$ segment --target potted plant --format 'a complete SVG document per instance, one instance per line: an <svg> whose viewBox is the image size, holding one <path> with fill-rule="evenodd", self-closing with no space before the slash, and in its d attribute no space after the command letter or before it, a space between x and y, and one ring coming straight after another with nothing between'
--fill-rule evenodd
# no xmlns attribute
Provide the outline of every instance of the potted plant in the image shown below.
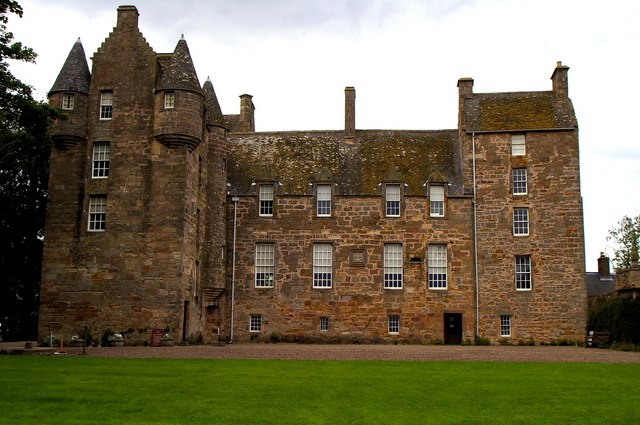
<svg viewBox="0 0 640 425"><path fill-rule="evenodd" d="M78 335L74 335L70 338L69 342L69 346L72 347L82 347L84 344L84 339Z"/></svg>
<svg viewBox="0 0 640 425"><path fill-rule="evenodd" d="M160 341L160 346L163 346L170 347L174 345L174 341L172 337L167 333L165 332L161 338Z"/></svg>
<svg viewBox="0 0 640 425"><path fill-rule="evenodd" d="M107 339L109 346L114 347L122 347L124 344L125 339L123 334L118 332L117 332L107 336Z"/></svg>
<svg viewBox="0 0 640 425"><path fill-rule="evenodd" d="M48 334L41 340L41 345L45 347L57 347L59 344L59 339L56 335L52 334Z"/></svg>

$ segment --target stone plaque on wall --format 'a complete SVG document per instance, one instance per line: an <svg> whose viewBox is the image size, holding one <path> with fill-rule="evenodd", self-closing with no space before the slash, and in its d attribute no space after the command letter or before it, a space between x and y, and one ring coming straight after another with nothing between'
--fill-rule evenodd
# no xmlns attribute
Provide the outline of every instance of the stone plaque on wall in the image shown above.
<svg viewBox="0 0 640 425"><path fill-rule="evenodd" d="M355 267L362 267L366 265L367 259L366 251L363 249L352 249L350 252L349 260L350 266Z"/></svg>

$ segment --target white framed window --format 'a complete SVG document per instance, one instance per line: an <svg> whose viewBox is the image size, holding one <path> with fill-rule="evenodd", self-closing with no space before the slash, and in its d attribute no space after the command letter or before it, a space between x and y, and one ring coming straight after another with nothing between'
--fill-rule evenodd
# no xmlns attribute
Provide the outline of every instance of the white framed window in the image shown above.
<svg viewBox="0 0 640 425"><path fill-rule="evenodd" d="M384 265L384 289L402 289L403 271L402 246L401 244L384 244L384 251L383 259Z"/></svg>
<svg viewBox="0 0 640 425"><path fill-rule="evenodd" d="M317 243L313 245L313 288L332 288L332 245L327 243Z"/></svg>
<svg viewBox="0 0 640 425"><path fill-rule="evenodd" d="M400 215L401 186L396 184L390 184L385 186L385 215L388 217L399 217Z"/></svg>
<svg viewBox="0 0 640 425"><path fill-rule="evenodd" d="M513 234L516 236L525 236L529 235L529 225L528 208L513 208Z"/></svg>
<svg viewBox="0 0 640 425"><path fill-rule="evenodd" d="M511 135L511 146L512 156L524 156L526 153L525 135Z"/></svg>
<svg viewBox="0 0 640 425"><path fill-rule="evenodd" d="M511 335L511 315L500 315L500 333L501 337L510 337Z"/></svg>
<svg viewBox="0 0 640 425"><path fill-rule="evenodd" d="M275 245L272 243L257 243L255 246L255 287L260 288L272 288L274 285L274 251Z"/></svg>
<svg viewBox="0 0 640 425"><path fill-rule="evenodd" d="M175 92L171 91L167 91L164 95L164 108L167 109L173 109L175 106Z"/></svg>
<svg viewBox="0 0 640 425"><path fill-rule="evenodd" d="M250 315L249 331L252 332L261 332L262 328L261 329L262 321L262 315L258 314L257 314Z"/></svg>
<svg viewBox="0 0 640 425"><path fill-rule="evenodd" d="M270 184L261 184L259 187L259 216L273 216L274 185Z"/></svg>
<svg viewBox="0 0 640 425"><path fill-rule="evenodd" d="M323 316L324 317L320 317L320 330L321 332L325 332L329 330L329 317Z"/></svg>
<svg viewBox="0 0 640 425"><path fill-rule="evenodd" d="M433 244L428 246L428 283L429 289L447 289L447 246L443 244Z"/></svg>
<svg viewBox="0 0 640 425"><path fill-rule="evenodd" d="M515 282L516 290L531 290L531 260L530 256L526 255L527 256L515 256Z"/></svg>
<svg viewBox="0 0 640 425"><path fill-rule="evenodd" d="M388 316L388 333L391 334L399 334L399 316L392 315L394 316Z"/></svg>
<svg viewBox="0 0 640 425"><path fill-rule="evenodd" d="M331 185L327 184L320 184L316 186L317 217L327 217L331 216Z"/></svg>
<svg viewBox="0 0 640 425"><path fill-rule="evenodd" d="M99 178L106 178L109 176L110 154L110 142L96 142L93 144L92 165L92 178L98 179Z"/></svg>
<svg viewBox="0 0 640 425"><path fill-rule="evenodd" d="M113 91L102 91L100 99L100 120L108 120L112 119L113 107Z"/></svg>
<svg viewBox="0 0 640 425"><path fill-rule="evenodd" d="M512 171L512 183L513 195L527 195L527 168L513 168Z"/></svg>
<svg viewBox="0 0 640 425"><path fill-rule="evenodd" d="M89 200L88 229L88 231L95 232L105 231L106 227L106 219L107 197L106 195L90 195Z"/></svg>
<svg viewBox="0 0 640 425"><path fill-rule="evenodd" d="M444 186L438 185L430 185L429 188L430 210L430 217L444 217Z"/></svg>
<svg viewBox="0 0 640 425"><path fill-rule="evenodd" d="M61 109L64 110L74 110L75 106L75 94L73 93L64 93L62 96L62 102Z"/></svg>

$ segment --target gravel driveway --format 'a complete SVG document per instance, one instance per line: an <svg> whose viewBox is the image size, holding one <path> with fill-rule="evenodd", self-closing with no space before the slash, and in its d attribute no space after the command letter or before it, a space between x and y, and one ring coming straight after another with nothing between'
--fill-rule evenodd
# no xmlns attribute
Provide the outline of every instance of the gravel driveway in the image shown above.
<svg viewBox="0 0 640 425"><path fill-rule="evenodd" d="M640 352L625 352L613 350L580 347L524 346L438 346L416 345L357 345L341 344L335 345L313 344L297 344L236 343L219 346L210 345L163 347L87 347L87 355L91 357L150 358L200 358L223 359L275 359L308 360L385 360L428 361L448 360L465 361L582 362L611 363L640 363ZM80 353L82 349L70 348L66 351L71 355Z"/></svg>

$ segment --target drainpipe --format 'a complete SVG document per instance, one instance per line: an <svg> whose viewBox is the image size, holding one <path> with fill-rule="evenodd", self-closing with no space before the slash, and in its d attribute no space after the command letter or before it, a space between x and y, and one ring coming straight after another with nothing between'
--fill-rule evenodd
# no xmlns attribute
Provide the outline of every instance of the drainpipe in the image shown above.
<svg viewBox="0 0 640 425"><path fill-rule="evenodd" d="M236 246L236 234L237 212L237 204L239 200L239 197L235 196L231 198L234 203L234 210L233 233L232 263L232 270L231 293L231 304L230 327L230 339L229 343L233 343L234 333L234 313L235 291L235 268Z"/></svg>
<svg viewBox="0 0 640 425"><path fill-rule="evenodd" d="M476 173L475 150L475 131L472 134L472 168L473 190L473 223L474 245L474 268L475 290L476 330L475 334L479 337L479 290L478 267L477 242L477 208L476 185Z"/></svg>

